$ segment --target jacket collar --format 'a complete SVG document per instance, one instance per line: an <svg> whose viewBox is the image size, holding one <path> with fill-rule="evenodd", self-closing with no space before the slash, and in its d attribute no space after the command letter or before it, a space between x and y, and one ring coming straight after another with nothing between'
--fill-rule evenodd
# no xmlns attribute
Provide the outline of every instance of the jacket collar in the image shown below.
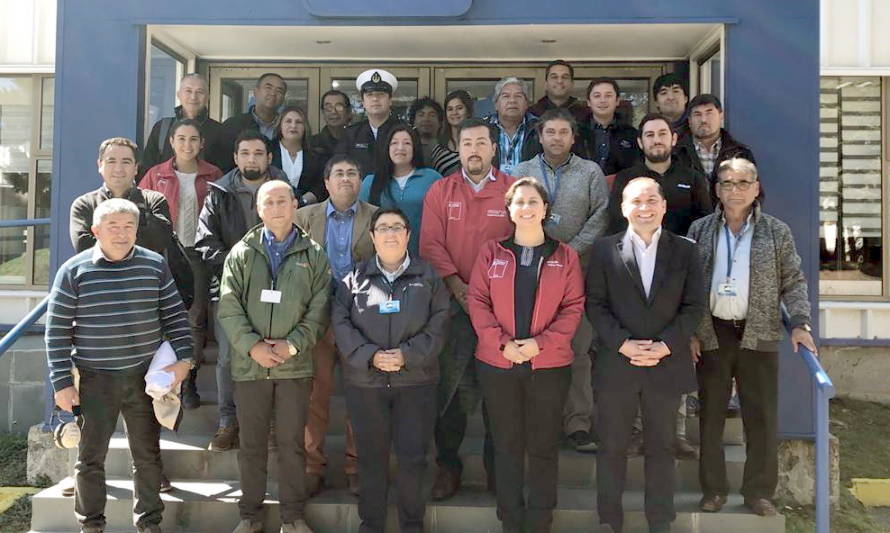
<svg viewBox="0 0 890 533"><path fill-rule="evenodd" d="M238 185L242 179L240 170L236 167L215 181L209 182L209 185L227 193L235 194ZM286 175L281 170L271 164L268 168L271 178L284 181L288 181Z"/></svg>
<svg viewBox="0 0 890 533"><path fill-rule="evenodd" d="M542 253L542 257L546 259L553 255L559 247L559 241L553 239L545 234L545 240L543 244L544 247ZM516 256L520 254L523 247L515 243L514 234L511 234L509 237L497 243L502 247L510 251Z"/></svg>
<svg viewBox="0 0 890 533"><path fill-rule="evenodd" d="M195 118L196 121L203 124L209 117L209 112L207 107L204 107ZM181 105L174 107L174 113L177 119L184 119Z"/></svg>
<svg viewBox="0 0 890 533"><path fill-rule="evenodd" d="M762 218L762 207L759 201L756 199L752 205L753 209L749 216L751 217L751 224L754 225ZM723 209L721 204L718 202L714 212L716 221L718 226L725 222Z"/></svg>
<svg viewBox="0 0 890 533"><path fill-rule="evenodd" d="M159 178L166 178L171 179L176 177L174 165L175 157L174 157L158 165L158 170L156 176ZM210 175L213 169L211 164L201 159L197 159L197 177L206 177Z"/></svg>
<svg viewBox="0 0 890 533"><path fill-rule="evenodd" d="M249 230L241 240L256 251L266 255L265 247L263 244L263 233L264 227L262 223ZM296 232L295 237L291 245L288 249L285 255L308 249L310 241L306 235L295 223L293 226Z"/></svg>
<svg viewBox="0 0 890 533"><path fill-rule="evenodd" d="M377 256L376 252L372 257L363 262L363 268L362 272L365 277L380 276L384 276L384 274L377 265ZM415 276L423 274L423 267L421 262L416 260L416 258L412 258L408 266L400 277L403 276L410 275Z"/></svg>

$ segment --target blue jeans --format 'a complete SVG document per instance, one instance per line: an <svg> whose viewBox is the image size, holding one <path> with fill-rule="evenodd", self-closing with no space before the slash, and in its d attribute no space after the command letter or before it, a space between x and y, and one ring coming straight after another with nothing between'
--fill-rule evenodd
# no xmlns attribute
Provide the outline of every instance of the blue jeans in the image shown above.
<svg viewBox="0 0 890 533"><path fill-rule="evenodd" d="M218 346L218 353L216 369L216 374L218 393L219 427L237 424L236 411L234 399L234 389L231 371L231 346L218 319L216 309L214 309L213 317L214 323L214 332Z"/></svg>

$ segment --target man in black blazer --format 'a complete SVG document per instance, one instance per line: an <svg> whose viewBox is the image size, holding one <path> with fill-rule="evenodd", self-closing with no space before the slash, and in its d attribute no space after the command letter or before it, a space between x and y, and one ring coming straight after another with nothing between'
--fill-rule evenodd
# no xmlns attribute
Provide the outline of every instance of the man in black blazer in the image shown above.
<svg viewBox="0 0 890 533"><path fill-rule="evenodd" d="M702 275L692 242L661 228L667 207L661 187L652 178L640 177L627 182L622 199L622 213L628 221L628 231L599 239L593 246L587 278L587 313L598 334L601 346L596 359L594 388L598 410L597 426L601 440L597 458L597 503L600 522L609 525L618 533L622 532L623 512L621 502L626 473L626 453L636 412L642 410L645 452L645 511L651 532L666 532L675 518L673 500L675 471L674 456L675 415L682 394L695 390L696 384L689 343L705 309Z"/></svg>

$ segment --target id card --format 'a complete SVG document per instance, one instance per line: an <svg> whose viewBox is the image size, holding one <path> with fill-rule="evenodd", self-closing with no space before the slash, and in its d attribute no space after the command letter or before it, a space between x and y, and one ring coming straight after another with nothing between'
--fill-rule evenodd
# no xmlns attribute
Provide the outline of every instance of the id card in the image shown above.
<svg viewBox="0 0 890 533"><path fill-rule="evenodd" d="M379 303L379 309L381 314L391 314L400 312L400 300L389 300Z"/></svg>
<svg viewBox="0 0 890 533"><path fill-rule="evenodd" d="M737 296L738 292L735 283L731 282L725 282L718 285L718 295L723 296Z"/></svg>
<svg viewBox="0 0 890 533"><path fill-rule="evenodd" d="M561 220L561 215L551 212L549 219L553 224L559 224Z"/></svg>
<svg viewBox="0 0 890 533"><path fill-rule="evenodd" d="M264 289L261 293L261 303L268 303L277 304L281 302L281 298L282 294L281 291L274 290L268 289Z"/></svg>

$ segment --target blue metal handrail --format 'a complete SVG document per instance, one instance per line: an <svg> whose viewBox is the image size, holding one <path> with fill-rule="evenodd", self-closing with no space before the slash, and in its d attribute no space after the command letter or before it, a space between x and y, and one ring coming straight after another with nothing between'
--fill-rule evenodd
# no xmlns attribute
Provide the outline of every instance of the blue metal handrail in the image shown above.
<svg viewBox="0 0 890 533"><path fill-rule="evenodd" d="M816 471L815 490L816 533L830 533L830 494L829 429L829 400L835 396L836 391L830 378L823 368L815 354L803 345L799 345L798 352L803 360L813 381L813 397L815 420L815 467ZM790 316L783 303L781 310L783 322L789 334L791 334Z"/></svg>
<svg viewBox="0 0 890 533"><path fill-rule="evenodd" d="M0 340L0 357L2 357L5 353L18 339L22 334L44 315L47 309L49 300L49 295L48 295L19 322Z"/></svg>
<svg viewBox="0 0 890 533"><path fill-rule="evenodd" d="M4 220L0 220L0 228L6 228L21 227L51 225L51 218L41 218L39 219L26 219Z"/></svg>

